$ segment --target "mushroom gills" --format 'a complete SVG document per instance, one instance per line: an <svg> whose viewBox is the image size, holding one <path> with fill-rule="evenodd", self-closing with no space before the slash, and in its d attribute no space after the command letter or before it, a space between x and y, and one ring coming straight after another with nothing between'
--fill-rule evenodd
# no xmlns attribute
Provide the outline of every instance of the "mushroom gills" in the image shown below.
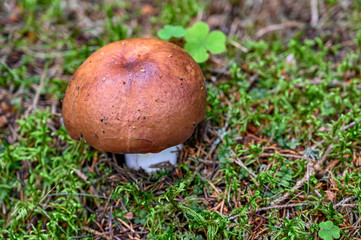
<svg viewBox="0 0 361 240"><path fill-rule="evenodd" d="M125 162L128 167L137 170L142 169L146 172L150 173L162 169L167 169L171 168L176 165L179 153L182 148L181 144L168 148L158 153L135 154L125 154Z"/></svg>

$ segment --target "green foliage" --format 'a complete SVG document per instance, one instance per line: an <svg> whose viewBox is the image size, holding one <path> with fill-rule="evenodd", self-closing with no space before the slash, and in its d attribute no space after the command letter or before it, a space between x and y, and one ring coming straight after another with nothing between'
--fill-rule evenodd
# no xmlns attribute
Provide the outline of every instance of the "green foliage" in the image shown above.
<svg viewBox="0 0 361 240"><path fill-rule="evenodd" d="M340 238L340 231L339 227L335 226L332 221L327 221L325 222L321 222L319 225L321 229L322 230L319 230L318 234L322 239L327 240L332 240L333 238L338 239Z"/></svg>
<svg viewBox="0 0 361 240"><path fill-rule="evenodd" d="M0 182L0 187L2 190L0 196L0 204L6 202L7 211L12 210L13 217L8 224L7 228L3 228L1 233L17 238L21 236L28 237L36 233L39 238L63 239L67 236L71 235L78 231L79 219L79 214L81 215L82 207L77 198L76 193L81 191L84 186L80 184L79 179L73 174L73 170L79 167L79 160L85 156L87 158L92 157L92 153L87 151L87 146L81 143L76 144L70 138L66 131L63 127L56 132L52 132L47 124L53 117L48 110L44 112L39 110L24 119L18 121L19 126L18 130L21 138L16 145L8 145L3 138L0 148L0 167L1 171ZM23 222L28 219L36 216L47 219L47 231L40 230L44 227L41 224L33 225L31 233L27 234L24 227ZM53 186L57 186L55 192L67 194L58 197L45 207L35 207ZM59 155L59 150L52 147L58 140L66 144L71 143ZM30 176L24 183L25 179L19 178L14 173L24 171L28 168ZM14 194L18 194L20 192L24 192L24 200L14 198ZM63 222L68 224L66 228L60 226ZM4 227L4 221L0 220L0 227ZM58 209L54 212L52 209ZM39 223L43 222L39 219Z"/></svg>
<svg viewBox="0 0 361 240"><path fill-rule="evenodd" d="M158 32L158 36L162 39L168 41L171 37L179 38L184 36L186 42L184 46L185 50L193 57L196 62L201 63L205 62L209 57L209 52L213 54L220 54L226 50L226 38L225 34L220 31L216 30L209 32L209 27L206 23L202 22L197 22L191 27L185 30L182 26L173 26L167 25L162 29Z"/></svg>
<svg viewBox="0 0 361 240"><path fill-rule="evenodd" d="M127 30L129 30L125 27L123 22L127 19L125 18L124 18L115 22L114 20L113 22L114 14L114 8L119 7L121 7L126 8L124 7L128 7L124 4L119 3L119 6L118 6L115 3L111 4L105 4L105 10L107 14L105 28L106 32L105 36L107 36L108 37L106 41L102 39L99 40L104 41L101 45L106 45L107 43L112 42L119 41L125 39L127 36Z"/></svg>
<svg viewBox="0 0 361 240"><path fill-rule="evenodd" d="M173 37L176 38L180 38L185 36L186 32L186 31L183 27L179 26L165 25L164 28L158 31L158 36L163 40L169 41L168 40Z"/></svg>
<svg viewBox="0 0 361 240"><path fill-rule="evenodd" d="M209 27L206 23L202 22L197 22L192 27L188 28L185 37L186 42L184 47L187 52L199 63L205 62L209 57L208 51L214 54L218 54L224 52L226 48L225 44L226 40L226 36L220 31L215 30L209 33Z"/></svg>
<svg viewBox="0 0 361 240"><path fill-rule="evenodd" d="M277 176L281 182L279 183L282 185L288 187L291 185L291 182L293 178L294 172L292 169L285 166L282 166L280 169L280 171L276 172L275 176Z"/></svg>
<svg viewBox="0 0 361 240"><path fill-rule="evenodd" d="M306 230L306 225L304 221L297 217L291 220L287 218L283 219L283 225L280 230L278 234L276 235L276 239L280 239L285 240L290 239L294 240L301 239L310 239L310 235Z"/></svg>
<svg viewBox="0 0 361 240"><path fill-rule="evenodd" d="M155 21L159 19L161 24L168 25L173 25L186 26L191 20L194 17L205 8L206 4L204 1L188 0L161 0L163 1L157 0L156 3L162 10L158 18L153 20Z"/></svg>

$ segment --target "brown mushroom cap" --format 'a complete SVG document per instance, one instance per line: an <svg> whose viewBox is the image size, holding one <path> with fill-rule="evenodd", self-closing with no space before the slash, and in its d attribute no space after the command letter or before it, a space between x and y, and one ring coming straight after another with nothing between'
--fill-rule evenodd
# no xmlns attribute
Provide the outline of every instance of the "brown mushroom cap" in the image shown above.
<svg viewBox="0 0 361 240"><path fill-rule="evenodd" d="M94 52L77 70L67 88L63 102L63 116L65 126L70 136L75 140L79 140L83 137L90 145L102 151L117 153L141 153L158 152L170 147L184 142L191 136L196 126L205 118L206 106L206 88L204 78L200 68L188 53L181 48L171 43L154 39L129 39L109 44Z"/></svg>

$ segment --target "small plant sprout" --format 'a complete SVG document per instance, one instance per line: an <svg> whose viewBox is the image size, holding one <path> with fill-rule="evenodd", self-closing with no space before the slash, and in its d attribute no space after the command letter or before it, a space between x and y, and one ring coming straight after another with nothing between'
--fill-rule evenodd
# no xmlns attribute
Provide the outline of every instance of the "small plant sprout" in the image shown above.
<svg viewBox="0 0 361 240"><path fill-rule="evenodd" d="M340 238L340 231L339 227L335 226L332 221L327 221L319 224L319 225L321 229L318 233L319 237L320 237L325 240L332 240L333 238L338 239Z"/></svg>
<svg viewBox="0 0 361 240"><path fill-rule="evenodd" d="M196 22L191 28L185 29L180 26L175 26L167 25L157 33L161 39L169 41L168 40L173 37L178 38L184 37L186 42L184 48L194 59L198 63L202 63L209 59L209 52L213 54L220 54L226 50L226 37L224 33L218 30L210 31L209 26L204 22Z"/></svg>

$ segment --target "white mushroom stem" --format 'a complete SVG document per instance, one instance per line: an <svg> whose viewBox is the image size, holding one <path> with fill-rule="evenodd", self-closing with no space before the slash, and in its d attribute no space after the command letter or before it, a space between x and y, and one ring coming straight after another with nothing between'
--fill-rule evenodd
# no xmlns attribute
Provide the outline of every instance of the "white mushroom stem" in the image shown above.
<svg viewBox="0 0 361 240"><path fill-rule="evenodd" d="M175 146L166 149L158 153L136 154L125 154L125 162L128 167L137 170L141 168L148 173L176 165L179 153L182 148L182 144Z"/></svg>

